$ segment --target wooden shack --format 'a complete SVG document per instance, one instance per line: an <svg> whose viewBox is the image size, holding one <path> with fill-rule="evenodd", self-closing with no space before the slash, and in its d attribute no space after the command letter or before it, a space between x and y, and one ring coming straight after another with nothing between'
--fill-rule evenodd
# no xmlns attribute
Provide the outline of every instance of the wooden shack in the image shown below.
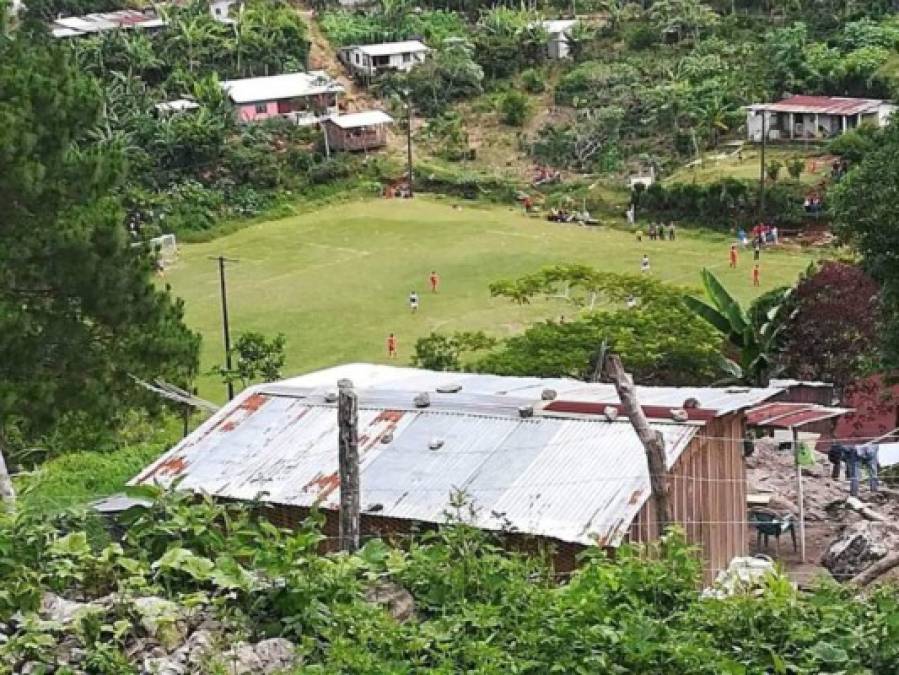
<svg viewBox="0 0 899 675"><path fill-rule="evenodd" d="M332 116L325 121L325 131L330 149L340 151L364 151L384 147L387 143L388 126L393 123L393 118L385 112L378 110L366 111Z"/></svg>

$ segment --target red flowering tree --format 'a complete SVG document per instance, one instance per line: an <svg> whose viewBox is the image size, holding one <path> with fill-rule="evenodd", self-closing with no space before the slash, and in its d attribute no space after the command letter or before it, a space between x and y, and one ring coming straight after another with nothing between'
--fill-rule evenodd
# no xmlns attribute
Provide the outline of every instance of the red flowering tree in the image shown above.
<svg viewBox="0 0 899 675"><path fill-rule="evenodd" d="M880 320L880 286L858 266L836 261L825 261L802 278L795 289L791 302L795 308L788 320L781 360L785 374L799 379L828 381L833 383L840 392L853 381L876 368L879 342L878 331Z"/></svg>

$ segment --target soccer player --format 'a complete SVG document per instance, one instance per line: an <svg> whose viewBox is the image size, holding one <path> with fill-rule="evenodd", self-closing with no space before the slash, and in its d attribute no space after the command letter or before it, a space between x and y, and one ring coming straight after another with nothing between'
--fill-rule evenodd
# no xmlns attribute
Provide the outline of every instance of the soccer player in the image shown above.
<svg viewBox="0 0 899 675"><path fill-rule="evenodd" d="M642 273L650 273L650 261L648 255L644 254L642 258L640 268Z"/></svg>
<svg viewBox="0 0 899 675"><path fill-rule="evenodd" d="M408 300L410 309L413 314L417 312L419 305L419 297L417 293L413 290L410 294Z"/></svg>
<svg viewBox="0 0 899 675"><path fill-rule="evenodd" d="M440 278L436 271L432 271L429 276L429 280L430 286L432 293L437 293L439 288Z"/></svg>
<svg viewBox="0 0 899 675"><path fill-rule="evenodd" d="M394 333L390 333L386 341L387 351L388 358L397 358L397 341L396 337Z"/></svg>
<svg viewBox="0 0 899 675"><path fill-rule="evenodd" d="M758 288L760 285L760 271L759 264L756 263L753 268L752 276L753 286Z"/></svg>
<svg viewBox="0 0 899 675"><path fill-rule="evenodd" d="M731 269L735 269L737 266L738 254L736 244L733 244L730 249L730 255L729 253L730 261L730 265L729 265Z"/></svg>

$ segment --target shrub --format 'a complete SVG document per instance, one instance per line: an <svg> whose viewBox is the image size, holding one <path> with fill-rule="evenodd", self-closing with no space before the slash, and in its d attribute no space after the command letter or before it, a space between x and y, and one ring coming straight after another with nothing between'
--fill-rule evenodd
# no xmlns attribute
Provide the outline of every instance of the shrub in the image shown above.
<svg viewBox="0 0 899 675"><path fill-rule="evenodd" d="M768 164L765 169L766 174L768 178L772 181L777 182L780 172L784 165L780 161L776 160L771 160Z"/></svg>
<svg viewBox="0 0 899 675"><path fill-rule="evenodd" d="M795 180L799 179L805 167L805 163L803 159L795 158L786 163L787 170L791 178Z"/></svg>
<svg viewBox="0 0 899 675"><path fill-rule="evenodd" d="M522 86L528 93L537 94L544 92L546 88L545 78L541 72L533 68L529 68L522 72L521 76Z"/></svg>
<svg viewBox="0 0 899 675"><path fill-rule="evenodd" d="M500 105L503 122L512 126L522 126L528 115L529 109L529 101L526 95L512 89L504 95L501 100Z"/></svg>
<svg viewBox="0 0 899 675"><path fill-rule="evenodd" d="M642 50L647 49L658 43L658 33L649 25L645 23L641 23L630 27L624 31L625 42L630 49L637 50Z"/></svg>

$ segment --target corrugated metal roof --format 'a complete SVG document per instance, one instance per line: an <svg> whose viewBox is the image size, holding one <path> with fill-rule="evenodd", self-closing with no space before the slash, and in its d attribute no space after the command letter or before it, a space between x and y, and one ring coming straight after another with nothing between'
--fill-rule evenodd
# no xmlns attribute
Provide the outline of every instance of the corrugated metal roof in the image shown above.
<svg viewBox="0 0 899 675"><path fill-rule="evenodd" d="M284 380L281 385L305 388L334 388L337 379L348 378L360 389L375 388L397 391L433 391L438 387L453 384L462 385L461 393L511 397L538 402L544 389L551 389L556 392L556 400L617 404L619 400L614 385L607 383L586 383L578 380L559 378L513 377L471 373L436 372L427 370L360 363L339 366ZM637 398L643 407L680 408L687 399L696 399L698 408L715 411L718 416L727 414L759 404L781 393L783 388L774 387L762 388L734 387L723 388L705 387L655 387L637 386Z"/></svg>
<svg viewBox="0 0 899 675"><path fill-rule="evenodd" d="M418 40L403 41L365 45L358 45L354 48L370 56L381 56L396 55L406 53L417 53L430 51L428 47Z"/></svg>
<svg viewBox="0 0 899 675"><path fill-rule="evenodd" d="M165 22L152 10L125 10L88 14L81 16L61 17L54 20L50 23L51 32L54 37L68 37L103 32L121 28L125 29L134 28L151 28L165 26Z"/></svg>
<svg viewBox="0 0 899 675"><path fill-rule="evenodd" d="M575 19L569 19L567 20L547 20L542 22L542 26L545 31L551 35L566 33L579 22Z"/></svg>
<svg viewBox="0 0 899 675"><path fill-rule="evenodd" d="M363 511L372 510L380 516L436 523L444 522L452 493L463 490L477 511L473 523L486 529L505 529L585 544L617 545L651 493L643 446L627 421L609 422L601 418L573 419L544 416L524 418L517 414L518 398L491 396L492 407L483 395L434 394L435 406L415 410L407 390L405 406L381 407L375 392L360 392L359 413L361 500ZM313 390L265 386L248 390L135 478L131 484L159 482L165 485L180 477L179 489L200 491L226 498L338 509L339 497L336 408ZM697 425L653 424L664 438L670 467L697 432ZM444 441L439 450L430 449L432 439ZM449 401L462 407L453 411Z"/></svg>
<svg viewBox="0 0 899 675"><path fill-rule="evenodd" d="M394 120L390 115L380 110L372 110L331 116L328 120L340 128L346 129L385 124L392 124Z"/></svg>
<svg viewBox="0 0 899 675"><path fill-rule="evenodd" d="M270 101L329 93L338 93L343 92L345 88L323 71L310 71L293 73L264 77L258 77L230 80L222 82L221 86L235 103L248 103L264 101Z"/></svg>
<svg viewBox="0 0 899 675"><path fill-rule="evenodd" d="M805 403L777 402L763 405L748 410L746 414L747 424L751 426L768 427L787 429L794 427L798 428L837 417L849 413L852 409L828 407L815 404Z"/></svg>
<svg viewBox="0 0 899 675"><path fill-rule="evenodd" d="M872 113L877 112L878 108L887 102L877 99L872 99L837 97L796 95L775 103L752 105L749 109L776 112L812 113L838 115L855 115L861 113Z"/></svg>

